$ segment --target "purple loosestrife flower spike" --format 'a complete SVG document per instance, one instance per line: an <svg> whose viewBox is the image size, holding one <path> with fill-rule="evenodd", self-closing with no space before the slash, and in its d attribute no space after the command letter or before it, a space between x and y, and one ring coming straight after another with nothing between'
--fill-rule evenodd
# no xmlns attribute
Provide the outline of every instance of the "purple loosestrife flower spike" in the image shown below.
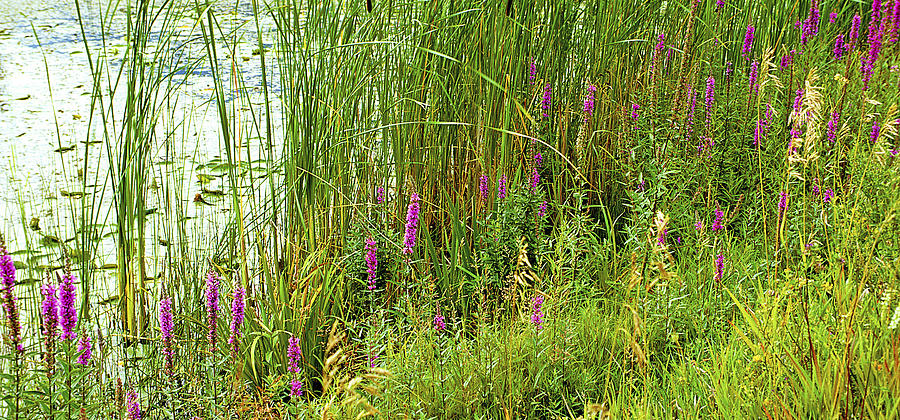
<svg viewBox="0 0 900 420"><path fill-rule="evenodd" d="M543 217L546 215L547 209L547 201L543 201L538 210L538 217Z"/></svg>
<svg viewBox="0 0 900 420"><path fill-rule="evenodd" d="M724 255L721 253L719 253L716 259L715 266L716 264L716 269L715 282L719 282L723 279L724 265Z"/></svg>
<svg viewBox="0 0 900 420"><path fill-rule="evenodd" d="M850 33L850 38L849 49L853 49L857 46L859 35L859 29L861 25L861 18L859 14L855 14L853 18Z"/></svg>
<svg viewBox="0 0 900 420"><path fill-rule="evenodd" d="M593 85L588 85L587 89L587 93L584 102L584 109L583 107L584 115L584 119L586 123L593 115L594 110L595 106L595 97L596 87Z"/></svg>
<svg viewBox="0 0 900 420"><path fill-rule="evenodd" d="M543 322L544 314L542 310L542 305L544 302L544 297L541 295L536 295L532 300L532 310L531 321L538 330L541 330L543 327Z"/></svg>
<svg viewBox="0 0 900 420"><path fill-rule="evenodd" d="M433 322L435 331L441 332L442 331L446 329L445 317L441 314L437 314L434 318Z"/></svg>
<svg viewBox="0 0 900 420"><path fill-rule="evenodd" d="M416 244L416 236L419 219L419 213L420 209L419 202L419 195L413 192L410 197L410 201L408 207L407 217L403 254L412 254L414 248Z"/></svg>
<svg viewBox="0 0 900 420"><path fill-rule="evenodd" d="M245 309L245 304L244 300L246 292L242 287L238 286L233 293L233 299L231 307L232 317L230 328L231 333L228 342L232 347L232 352L235 356L239 350L239 339L241 335L240 329L244 321Z"/></svg>
<svg viewBox="0 0 900 420"><path fill-rule="evenodd" d="M15 292L16 281L15 276L16 271L14 263L4 244L0 241L0 282L2 282L2 297L3 305L9 329L9 335L10 343L17 352L23 352L24 349L21 343L21 325Z"/></svg>
<svg viewBox="0 0 900 420"><path fill-rule="evenodd" d="M507 194L507 178L505 174L499 178L498 183L498 198L501 200L505 198Z"/></svg>
<svg viewBox="0 0 900 420"><path fill-rule="evenodd" d="M780 199L778 204L779 208L779 215L783 215L787 208L788 193L785 191L781 191L779 195Z"/></svg>
<svg viewBox="0 0 900 420"><path fill-rule="evenodd" d="M793 107L794 112L799 114L802 108L804 92L803 89L797 89Z"/></svg>
<svg viewBox="0 0 900 420"><path fill-rule="evenodd" d="M380 186L376 188L376 200L377 204L383 204L385 199L384 194L384 188Z"/></svg>
<svg viewBox="0 0 900 420"><path fill-rule="evenodd" d="M480 178L480 187L481 198L484 202L487 200L489 191L489 178L486 174L482 174Z"/></svg>
<svg viewBox="0 0 900 420"><path fill-rule="evenodd" d="M716 0L716 4L715 11L717 12L721 10L723 8L724 4L724 0Z"/></svg>
<svg viewBox="0 0 900 420"><path fill-rule="evenodd" d="M843 34L839 34L836 38L833 50L834 59L838 61L842 59L844 51L845 51L844 36Z"/></svg>
<svg viewBox="0 0 900 420"><path fill-rule="evenodd" d="M291 381L291 397L297 397L302 396L302 382L296 377L301 373L300 362L302 352L299 343L299 339L295 337L290 337L288 342L287 357L288 355L289 365L288 370L291 372L293 377Z"/></svg>
<svg viewBox="0 0 900 420"><path fill-rule="evenodd" d="M880 132L880 128L876 120L875 122L874 120L870 135L870 140L873 144L876 142Z"/></svg>
<svg viewBox="0 0 900 420"><path fill-rule="evenodd" d="M834 193L832 189L829 188L824 191L822 199L824 204L830 202L834 195Z"/></svg>
<svg viewBox="0 0 900 420"><path fill-rule="evenodd" d="M714 91L715 87L715 80L713 76L709 76L707 80L706 93L705 97L707 114L707 121L708 129L711 124L712 111L715 95Z"/></svg>
<svg viewBox="0 0 900 420"><path fill-rule="evenodd" d="M744 58L749 60L749 55L752 51L752 46L754 38L755 29L752 25L748 25L745 33L745 37L741 53Z"/></svg>
<svg viewBox="0 0 900 420"><path fill-rule="evenodd" d="M542 110L542 117L546 118L549 117L549 114L551 106L551 99L552 101L551 92L551 87L550 83L546 83L544 87L542 98L541 106Z"/></svg>
<svg viewBox="0 0 900 420"><path fill-rule="evenodd" d="M827 127L827 135L830 142L834 143L836 139L837 130L840 117L839 113L835 111L832 113L831 118L828 122Z"/></svg>
<svg viewBox="0 0 900 420"><path fill-rule="evenodd" d="M82 332L77 348L79 355L77 358L76 363L83 365L83 366L88 364L92 356L91 344L91 340L89 336L84 332Z"/></svg>
<svg viewBox="0 0 900 420"><path fill-rule="evenodd" d="M539 172L537 166L536 166L532 168L532 170L531 189L532 193L537 193L538 186L540 181L540 177Z"/></svg>
<svg viewBox="0 0 900 420"><path fill-rule="evenodd" d="M130 391L127 396L127 415L129 420L141 420L142 418L140 406L140 402L137 395L136 391Z"/></svg>
<svg viewBox="0 0 900 420"><path fill-rule="evenodd" d="M700 231L703 229L703 223L701 220L697 220L695 224L694 223L695 230Z"/></svg>
<svg viewBox="0 0 900 420"><path fill-rule="evenodd" d="M71 272L67 272L62 278L62 282L59 288L59 314L61 333L61 339L66 340L73 340L76 338L75 327L78 319L75 307L75 293L74 276Z"/></svg>
<svg viewBox="0 0 900 420"><path fill-rule="evenodd" d="M711 227L712 231L717 232L724 229L723 221L724 217L724 213L721 209L717 207L714 213L715 217L713 223Z"/></svg>
<svg viewBox="0 0 900 420"><path fill-rule="evenodd" d="M758 73L759 61L756 60L751 63L748 79L749 88L751 95L757 94L759 88L758 81Z"/></svg>
<svg viewBox="0 0 900 420"><path fill-rule="evenodd" d="M55 286L51 284L45 284L41 286L41 292L43 299L41 306L41 315L43 322L42 332L44 337L45 350L44 359L48 376L53 374L55 363L55 346L57 337L58 315L58 305L57 290Z"/></svg>
<svg viewBox="0 0 900 420"><path fill-rule="evenodd" d="M174 373L174 365L173 361L174 357L174 342L173 333L174 327L172 309L172 298L163 298L159 304L159 321L161 334L162 350L165 362L165 373L171 377Z"/></svg>
<svg viewBox="0 0 900 420"><path fill-rule="evenodd" d="M207 323L208 332L207 333L207 338L210 349L215 348L217 340L217 323L219 308L220 293L219 292L221 281L219 276L214 270L210 270L207 274L206 279L206 289L205 293L206 301Z"/></svg>
<svg viewBox="0 0 900 420"><path fill-rule="evenodd" d="M377 246L375 240L371 238L367 238L365 248L366 254L365 258L367 267L368 281L368 289L373 291L376 287L376 279L375 277L378 264L376 252L377 252Z"/></svg>
<svg viewBox="0 0 900 420"><path fill-rule="evenodd" d="M640 109L640 105L636 103L632 103L632 109L631 116L635 123L638 121L638 110Z"/></svg>
<svg viewBox="0 0 900 420"><path fill-rule="evenodd" d="M829 22L833 24L834 23L835 23L838 16L837 12L831 12L829 16Z"/></svg>
<svg viewBox="0 0 900 420"><path fill-rule="evenodd" d="M889 28L889 40L892 42L898 42L898 35L900 35L900 0L894 0L892 12L892 16L893 24Z"/></svg>
<svg viewBox="0 0 900 420"><path fill-rule="evenodd" d="M801 35L801 44L806 46L810 39L818 34L820 13L818 8L818 4L817 0L813 0L810 5L809 13L807 18L803 23Z"/></svg>

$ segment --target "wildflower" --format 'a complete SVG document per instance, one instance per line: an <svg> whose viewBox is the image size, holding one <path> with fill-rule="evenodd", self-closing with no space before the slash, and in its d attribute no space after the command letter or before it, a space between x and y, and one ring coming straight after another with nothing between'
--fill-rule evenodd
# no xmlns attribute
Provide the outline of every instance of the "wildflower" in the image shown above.
<svg viewBox="0 0 900 420"><path fill-rule="evenodd" d="M42 331L44 338L45 349L44 358L48 376L53 374L55 362L54 355L55 342L57 337L58 313L58 304L56 287L51 284L45 284L41 286L41 292L43 299L41 306L41 315L43 322L43 327Z"/></svg>
<svg viewBox="0 0 900 420"><path fill-rule="evenodd" d="M544 297L541 295L536 295L532 300L532 310L531 321L539 331L543 328L543 322L544 314L542 311L542 305L544 302Z"/></svg>
<svg viewBox="0 0 900 420"><path fill-rule="evenodd" d="M780 70L784 71L786 69L793 65L794 54L797 52L795 50L791 50L790 52L782 57L780 64Z"/></svg>
<svg viewBox="0 0 900 420"><path fill-rule="evenodd" d="M760 135L761 137L762 126L763 120L757 120L755 127L753 145L755 146L759 145Z"/></svg>
<svg viewBox="0 0 900 420"><path fill-rule="evenodd" d="M704 225L702 221L698 219L694 225L694 226L697 231L701 231L702 230Z"/></svg>
<svg viewBox="0 0 900 420"><path fill-rule="evenodd" d="M87 365L92 357L91 343L91 339L87 334L83 332L79 341L77 351L78 349L79 355L77 358L76 363L83 365Z"/></svg>
<svg viewBox="0 0 900 420"><path fill-rule="evenodd" d="M843 53L845 49L844 40L844 34L840 34L836 37L833 51L834 59L838 61L842 59Z"/></svg>
<svg viewBox="0 0 900 420"><path fill-rule="evenodd" d="M724 265L724 256L721 252L717 256L715 263L716 269L715 281L719 282L723 279Z"/></svg>
<svg viewBox="0 0 900 420"><path fill-rule="evenodd" d="M716 4L715 11L717 12L721 10L723 8L724 4L724 0L716 0Z"/></svg>
<svg viewBox="0 0 900 420"><path fill-rule="evenodd" d="M443 315L437 314L434 318L433 325L434 323L434 329L439 332L444 330L446 329L445 318Z"/></svg>
<svg viewBox="0 0 900 420"><path fill-rule="evenodd" d="M59 322L61 330L61 339L66 340L73 340L77 337L74 331L77 321L77 313L75 307L75 287L73 283L74 276L71 272L67 272L62 278L62 282L59 288Z"/></svg>
<svg viewBox="0 0 900 420"><path fill-rule="evenodd" d="M723 221L724 217L724 213L721 209L717 207L714 213L715 217L711 227L712 231L716 232L724 229Z"/></svg>
<svg viewBox="0 0 900 420"><path fill-rule="evenodd" d="M891 318L888 325L888 329L893 330L897 328L900 323L900 305L898 305L895 309Z"/></svg>
<svg viewBox="0 0 900 420"><path fill-rule="evenodd" d="M210 270L207 274L206 281L206 290L205 294L206 300L207 324L208 329L207 338L211 350L215 347L217 339L217 321L219 309L219 297L220 279L218 275L214 270Z"/></svg>
<svg viewBox="0 0 900 420"><path fill-rule="evenodd" d="M0 281L2 288L2 297L3 305L9 327L9 333L10 343L17 352L23 352L24 349L21 343L21 323L18 308L16 303L15 288L16 283L15 276L16 269L14 263L7 250L4 244L0 241Z"/></svg>
<svg viewBox="0 0 900 420"><path fill-rule="evenodd" d="M505 174L499 178L498 183L498 198L502 200L506 197L507 191L506 182L507 184L507 178Z"/></svg>
<svg viewBox="0 0 900 420"><path fill-rule="evenodd" d="M297 397L302 396L302 382L297 377L301 371L299 363L302 355L302 351L299 344L299 339L295 337L289 337L287 353L289 363L288 369L293 375L291 382L291 397Z"/></svg>
<svg viewBox="0 0 900 420"><path fill-rule="evenodd" d="M375 362L378 358L379 357L376 353L376 355L367 355L367 359L369 363L368 363L370 368L374 368L375 366Z"/></svg>
<svg viewBox="0 0 900 420"><path fill-rule="evenodd" d="M245 306L244 299L246 292L242 287L237 287L233 293L233 299L231 308L232 316L230 327L231 333L228 342L232 347L232 353L237 354L239 347L240 328L243 322L245 313Z"/></svg>
<svg viewBox="0 0 900 420"><path fill-rule="evenodd" d="M801 33L801 44L806 45L811 38L818 34L820 12L819 12L817 0L813 0L810 5L809 13L807 18L803 24L803 29Z"/></svg>
<svg viewBox="0 0 900 420"><path fill-rule="evenodd" d="M750 54L752 50L752 46L754 38L755 29L752 24L747 27L744 41L741 54L744 58L749 60L748 54Z"/></svg>
<svg viewBox="0 0 900 420"><path fill-rule="evenodd" d="M645 190L645 184L646 180L642 179L638 185L638 186L635 191L636 192L640 192Z"/></svg>
<svg viewBox="0 0 900 420"><path fill-rule="evenodd" d="M481 197L482 201L487 200L488 196L489 181L489 177L485 174L482 174L480 178L480 189Z"/></svg>
<svg viewBox="0 0 900 420"><path fill-rule="evenodd" d="M365 248L366 254L365 259L367 267L368 279L368 290L375 290L376 286L376 281L375 277L378 263L376 254L377 250L376 242L371 238L366 238L366 243Z"/></svg>
<svg viewBox="0 0 900 420"><path fill-rule="evenodd" d="M536 193L540 178L539 174L538 169L537 167L533 167L532 170L531 189L533 193Z"/></svg>
<svg viewBox="0 0 900 420"><path fill-rule="evenodd" d="M786 191L781 191L779 195L780 199L778 204L779 210L779 216L783 215L787 208L787 204L788 194Z"/></svg>
<svg viewBox="0 0 900 420"><path fill-rule="evenodd" d="M174 328L172 310L172 298L165 298L160 301L159 312L159 320L161 335L162 346L163 346L162 352L164 356L166 373L170 376L174 374L173 365L173 358L174 354L173 343L173 332Z"/></svg>
<svg viewBox="0 0 900 420"><path fill-rule="evenodd" d="M680 245L682 242L682 238L683 237L679 236L677 237L676 238L676 243Z"/></svg>
<svg viewBox="0 0 900 420"><path fill-rule="evenodd" d="M547 207L547 202L546 200L542 202L538 209L538 217L543 217L546 215Z"/></svg>
<svg viewBox="0 0 900 420"><path fill-rule="evenodd" d="M715 80L713 76L709 76L707 80L705 100L706 101L707 121L707 128L711 130L711 121L712 109L714 101L714 96Z"/></svg>
<svg viewBox="0 0 900 420"><path fill-rule="evenodd" d="M536 69L536 65L534 57L530 57L529 68L529 80L531 84L534 84L537 70Z"/></svg>
<svg viewBox="0 0 900 420"><path fill-rule="evenodd" d="M892 13L893 24L889 28L889 32L890 36L889 40L892 42L896 42L898 39L898 34L900 34L900 1L894 0Z"/></svg>
<svg viewBox="0 0 900 420"><path fill-rule="evenodd" d="M724 76L727 81L730 81L733 73L733 64L731 61L727 61L725 65Z"/></svg>
<svg viewBox="0 0 900 420"><path fill-rule="evenodd" d="M551 105L551 87L550 83L546 83L544 88L543 93L541 105L542 111L542 117L549 117L549 113Z"/></svg>
<svg viewBox="0 0 900 420"><path fill-rule="evenodd" d="M859 36L859 30L861 23L861 18L859 14L855 14L853 18L850 33L850 38L849 49L855 48L857 44Z"/></svg>
<svg viewBox="0 0 900 420"><path fill-rule="evenodd" d="M380 186L376 189L376 201L379 205L383 203L385 198L384 195L384 188Z"/></svg>
<svg viewBox="0 0 900 420"><path fill-rule="evenodd" d="M404 244L403 254L412 254L414 248L416 244L416 236L419 219L419 213L420 209L419 202L419 197L417 193L412 193L410 197L410 202L408 206L406 229Z"/></svg>
<svg viewBox="0 0 900 420"><path fill-rule="evenodd" d="M664 228L661 232L659 232L657 239L658 244L661 248L665 246L666 238L668 232L668 228Z"/></svg>
<svg viewBox="0 0 900 420"><path fill-rule="evenodd" d="M758 73L759 61L755 59L752 63L750 67L748 79L749 89L751 94L755 95L758 91L759 86L758 83Z"/></svg>
<svg viewBox="0 0 900 420"><path fill-rule="evenodd" d="M139 420L143 417L141 416L140 403L136 391L130 391L127 396L127 414L129 420Z"/></svg>
<svg viewBox="0 0 900 420"><path fill-rule="evenodd" d="M875 143L878 137L880 130L880 128L876 120L875 122L874 120L873 125L871 130L870 139L872 143Z"/></svg>
<svg viewBox="0 0 900 420"><path fill-rule="evenodd" d="M802 107L803 101L803 97L804 93L803 89L797 89L793 107L795 113L800 113Z"/></svg>
<svg viewBox="0 0 900 420"><path fill-rule="evenodd" d="M829 15L829 22L833 24L834 22L835 24L838 15L837 12L831 12Z"/></svg>
<svg viewBox="0 0 900 420"><path fill-rule="evenodd" d="M824 204L825 203L829 203L832 199L834 195L833 189L827 188L824 193L822 199Z"/></svg>
<svg viewBox="0 0 900 420"><path fill-rule="evenodd" d="M534 159L534 163L535 167L539 167L542 165L543 159L542 161L542 156L540 152L536 152L533 159Z"/></svg>
<svg viewBox="0 0 900 420"><path fill-rule="evenodd" d="M638 121L638 110L640 109L640 105L636 103L632 103L632 109L631 116L635 123Z"/></svg>
<svg viewBox="0 0 900 420"><path fill-rule="evenodd" d="M584 101L584 106L583 110L585 115L584 119L586 123L589 119L589 118L593 116L595 105L595 97L596 87L593 85L588 85L587 90L587 94Z"/></svg>

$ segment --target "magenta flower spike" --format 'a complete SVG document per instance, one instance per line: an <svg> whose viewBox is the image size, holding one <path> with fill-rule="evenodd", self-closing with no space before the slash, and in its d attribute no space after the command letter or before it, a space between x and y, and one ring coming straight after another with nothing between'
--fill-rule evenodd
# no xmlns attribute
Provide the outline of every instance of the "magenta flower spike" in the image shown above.
<svg viewBox="0 0 900 420"><path fill-rule="evenodd" d="M487 174L482 174L480 178L480 185L479 185L481 197L482 200L485 201L487 200L489 192L489 178Z"/></svg>
<svg viewBox="0 0 900 420"><path fill-rule="evenodd" d="M231 307L232 317L230 325L230 329L231 333L228 342L232 349L232 352L235 356L239 350L239 339L241 335L240 329L243 323L245 314L245 302L244 302L246 291L238 285L233 292L233 299Z"/></svg>
<svg viewBox="0 0 900 420"><path fill-rule="evenodd" d="M302 355L302 351L299 343L299 339L295 337L290 337L288 342L287 357L288 355L289 365L288 370L292 373L291 388L291 397L298 397L303 395L302 387L302 382L296 377L301 373L300 362Z"/></svg>
<svg viewBox="0 0 900 420"><path fill-rule="evenodd" d="M75 327L78 319L75 304L75 293L74 276L71 272L67 272L62 278L62 282L59 287L59 322L61 330L61 339L66 340L73 340L76 338Z"/></svg>
<svg viewBox="0 0 900 420"><path fill-rule="evenodd" d="M142 416L140 406L140 401L136 392L131 390L127 395L127 415L129 420L141 420Z"/></svg>
<svg viewBox="0 0 900 420"><path fill-rule="evenodd" d="M165 365L165 373L171 377L174 373L174 338L173 333L174 327L172 309L172 298L163 298L159 304L159 320L161 335L162 349L162 353L164 357Z"/></svg>
<svg viewBox="0 0 900 420"><path fill-rule="evenodd" d="M722 280L724 272L724 255L720 252L717 257L715 263L716 269L715 282L719 282Z"/></svg>
<svg viewBox="0 0 900 420"><path fill-rule="evenodd" d="M532 309L531 322L533 323L537 330L541 330L543 327L543 322L544 314L542 310L542 304L544 303L544 299L543 295L536 295L532 300Z"/></svg>
<svg viewBox="0 0 900 420"><path fill-rule="evenodd" d="M583 110L585 123L593 116L595 105L595 97L596 87L593 85L588 85L587 89L587 93L584 101L584 105Z"/></svg>
<svg viewBox="0 0 900 420"><path fill-rule="evenodd" d="M435 331L440 332L446 329L445 317L441 314L437 314L434 318L434 319L433 323Z"/></svg>
<svg viewBox="0 0 900 420"><path fill-rule="evenodd" d="M17 353L25 351L22 345L21 332L21 322L17 304L17 298L15 294L15 290L16 282L15 278L16 272L15 265L4 244L0 241L0 278L3 306L9 328L9 342Z"/></svg>
<svg viewBox="0 0 900 420"><path fill-rule="evenodd" d="M366 243L365 248L366 254L365 258L367 267L368 281L368 289L373 291L376 287L376 279L375 277L378 265L377 256L377 245L374 239L370 238L366 238Z"/></svg>
<svg viewBox="0 0 900 420"><path fill-rule="evenodd" d="M741 54L745 59L749 60L749 55L751 54L753 41L754 41L755 28L752 24L748 25L745 33L745 37L742 49Z"/></svg>
<svg viewBox="0 0 900 420"><path fill-rule="evenodd" d="M55 346L57 338L57 328L59 320L58 315L58 303L57 290L55 286L51 284L45 284L41 286L41 292L43 299L41 304L42 332L44 340L44 359L48 376L52 376L55 365Z"/></svg>
<svg viewBox="0 0 900 420"><path fill-rule="evenodd" d="M845 49L844 38L844 34L840 34L836 37L833 52L834 59L838 61L842 59Z"/></svg>
<svg viewBox="0 0 900 420"><path fill-rule="evenodd" d="M499 178L498 183L498 198L501 200L505 198L507 194L507 178L505 174L504 174Z"/></svg>
<svg viewBox="0 0 900 420"><path fill-rule="evenodd" d="M544 87L542 98L541 106L542 112L542 117L546 118L549 117L549 113L551 108L551 103L552 99L551 94L551 87L550 83L546 83Z"/></svg>
<svg viewBox="0 0 900 420"><path fill-rule="evenodd" d="M84 332L82 332L81 337L79 341L77 351L78 349L79 355L77 358L76 363L86 366L89 362L92 356L92 346L90 337Z"/></svg>
<svg viewBox="0 0 900 420"><path fill-rule="evenodd" d="M406 228L404 240L404 245L403 254L407 255L412 254L414 248L416 244L416 236L419 219L419 210L420 212L419 198L418 194L412 193L410 197L410 201L408 206Z"/></svg>
<svg viewBox="0 0 900 420"><path fill-rule="evenodd" d="M207 323L207 340L211 350L215 348L217 341L217 323L219 308L220 295L219 288L220 290L221 279L214 270L210 270L207 274L206 281L206 289L205 293L206 301Z"/></svg>

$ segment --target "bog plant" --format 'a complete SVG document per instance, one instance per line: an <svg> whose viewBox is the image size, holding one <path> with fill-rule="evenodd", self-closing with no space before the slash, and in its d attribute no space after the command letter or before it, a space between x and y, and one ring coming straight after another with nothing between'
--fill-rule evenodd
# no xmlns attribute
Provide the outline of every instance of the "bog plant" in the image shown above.
<svg viewBox="0 0 900 420"><path fill-rule="evenodd" d="M106 36L125 28L126 51L120 62L85 41L84 50L94 82L89 138L106 146L94 162L86 151L78 182L86 197L57 204L74 222L60 228L56 248L36 245L50 235L32 228L0 247L3 315L3 414L10 418L346 418L355 417L504 418L794 418L898 416L900 209L898 151L900 147L900 0L864 2L602 1L252 2L246 20L235 28L217 4L137 1L103 5L89 17L75 4L83 36L97 19ZM211 75L206 106L215 119L219 156L200 165L178 156L194 129L175 105L196 72ZM116 245L111 269L93 238L110 234ZM244 82L249 60L259 64L259 78ZM103 231L106 212L115 217L115 230ZM103 287L105 269L114 270L113 287Z"/></svg>

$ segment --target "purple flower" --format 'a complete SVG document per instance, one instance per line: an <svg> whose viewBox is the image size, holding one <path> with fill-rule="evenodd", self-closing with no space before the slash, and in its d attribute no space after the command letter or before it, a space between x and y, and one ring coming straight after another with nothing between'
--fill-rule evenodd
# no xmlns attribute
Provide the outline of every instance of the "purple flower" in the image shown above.
<svg viewBox="0 0 900 420"><path fill-rule="evenodd" d="M833 24L834 22L835 24L838 14L835 12L831 12L829 16L829 22Z"/></svg>
<svg viewBox="0 0 900 420"><path fill-rule="evenodd" d="M823 203L827 203L831 201L831 200L834 196L834 193L832 189L829 188L824 191L822 199Z"/></svg>
<svg viewBox="0 0 900 420"><path fill-rule="evenodd" d="M596 87L589 84L587 88L587 92L586 96L584 100L584 105L583 109L585 122L587 122L589 118L593 116L595 105L595 97Z"/></svg>
<svg viewBox="0 0 900 420"><path fill-rule="evenodd" d="M719 253L716 259L715 264L716 270L715 281L719 282L723 279L724 265L724 255L721 253Z"/></svg>
<svg viewBox="0 0 900 420"><path fill-rule="evenodd" d="M784 213L785 212L787 208L787 204L788 194L786 191L781 191L779 195L780 199L778 205L779 209L779 213L780 215Z"/></svg>
<svg viewBox="0 0 900 420"><path fill-rule="evenodd" d="M659 232L657 239L659 246L661 247L665 246L666 238L668 232L668 228L664 228L661 232Z"/></svg>
<svg viewBox="0 0 900 420"><path fill-rule="evenodd" d="M651 84L655 82L658 64L659 57L663 51L665 47L664 41L665 39L665 34L661 32L658 36L658 42L654 49L650 64L650 72Z"/></svg>
<svg viewBox="0 0 900 420"><path fill-rule="evenodd" d="M874 120L873 125L871 131L870 137L870 141L874 144L876 141L878 137L880 130L880 128L876 120L875 122Z"/></svg>
<svg viewBox="0 0 900 420"><path fill-rule="evenodd" d="M892 13L893 25L889 26L890 42L898 42L898 34L900 34L900 0L894 0Z"/></svg>
<svg viewBox="0 0 900 420"><path fill-rule="evenodd" d="M542 117L549 117L550 108L551 106L551 87L550 83L546 83L543 92L541 105L542 111Z"/></svg>
<svg viewBox="0 0 900 420"><path fill-rule="evenodd" d="M807 19L804 21L801 36L801 44L804 45L808 44L809 39L817 35L819 28L819 22L820 14L817 0L813 0L810 5L809 13Z"/></svg>
<svg viewBox="0 0 900 420"><path fill-rule="evenodd" d="M744 58L749 60L748 56L752 51L752 46L754 38L755 29L752 24L747 27L745 34L745 37L741 53Z"/></svg>
<svg viewBox="0 0 900 420"><path fill-rule="evenodd" d="M365 248L366 254L365 259L367 267L368 279L368 289L373 291L376 287L376 281L375 277L378 263L376 254L377 250L376 242L371 238L367 238Z"/></svg>
<svg viewBox="0 0 900 420"><path fill-rule="evenodd" d="M14 263L7 250L4 243L0 242L0 280L2 288L2 295L3 305L9 327L9 333L10 343L17 352L23 352L24 349L21 343L21 323L17 306L17 299L15 295L15 288L16 284L15 275L16 271Z"/></svg>
<svg viewBox="0 0 900 420"><path fill-rule="evenodd" d="M205 293L206 301L207 323L208 331L207 338L210 349L215 348L217 339L217 321L219 309L219 298L220 278L214 270L209 270L206 279L206 289Z"/></svg>
<svg viewBox="0 0 900 420"><path fill-rule="evenodd" d="M725 65L724 76L727 81L730 81L733 73L733 64L731 61L727 61Z"/></svg>
<svg viewBox="0 0 900 420"><path fill-rule="evenodd" d="M725 228L723 224L724 218L724 213L721 209L717 207L714 213L715 217L711 227L712 231L717 232Z"/></svg>
<svg viewBox="0 0 900 420"><path fill-rule="evenodd" d="M297 337L290 337L288 342L287 355L289 363L288 371L295 374L299 374L301 371L299 364L302 356L302 351L300 347L299 340Z"/></svg>
<svg viewBox="0 0 900 420"><path fill-rule="evenodd" d="M794 112L799 114L801 110L803 102L803 97L804 93L803 89L797 89L793 107Z"/></svg>
<svg viewBox="0 0 900 420"><path fill-rule="evenodd" d="M303 395L303 393L302 388L303 384L300 380L296 379L292 379L290 383L291 391L291 396L294 397L299 397Z"/></svg>
<svg viewBox="0 0 900 420"><path fill-rule="evenodd" d="M57 336L58 316L58 304L57 291L55 286L51 284L45 284L41 286L41 292L43 299L41 306L41 314L43 322L42 332L44 337L45 350L44 359L47 369L48 376L52 375L55 363L54 350Z"/></svg>
<svg viewBox="0 0 900 420"><path fill-rule="evenodd" d="M541 204L538 209L538 217L543 217L546 215L547 209L547 202L546 200L541 203Z"/></svg>
<svg viewBox="0 0 900 420"><path fill-rule="evenodd" d="M836 37L833 51L834 59L838 61L842 59L845 48L844 39L844 34L840 34Z"/></svg>
<svg viewBox="0 0 900 420"><path fill-rule="evenodd" d="M703 229L703 223L701 220L697 220L695 224L694 223L695 230L700 231Z"/></svg>
<svg viewBox="0 0 900 420"><path fill-rule="evenodd" d="M237 287L233 293L233 299L231 307L232 317L230 325L231 334L229 338L228 342L232 347L232 354L237 355L239 348L239 339L241 335L240 328L244 320L245 310L245 304L244 300L246 292L242 287Z"/></svg>
<svg viewBox="0 0 900 420"><path fill-rule="evenodd" d="M140 402L137 395L136 391L130 391L127 396L127 414L129 420L141 420L142 418L140 406Z"/></svg>
<svg viewBox="0 0 900 420"><path fill-rule="evenodd" d="M529 80L531 84L534 84L536 76L537 71L536 68L536 63L534 57L530 57L529 64Z"/></svg>
<svg viewBox="0 0 900 420"><path fill-rule="evenodd" d="M445 318L443 315L438 314L434 317L433 326L434 324L434 329L439 332L444 330L446 329Z"/></svg>
<svg viewBox="0 0 900 420"><path fill-rule="evenodd" d="M368 363L369 361L369 366L370 368L374 368L375 366L375 362L378 358L379 357L376 353L376 355L367 355Z"/></svg>
<svg viewBox="0 0 900 420"><path fill-rule="evenodd" d="M716 0L716 4L715 11L717 12L721 10L723 8L724 4L724 0Z"/></svg>
<svg viewBox="0 0 900 420"><path fill-rule="evenodd" d="M536 153L533 158L535 167L539 167L541 166L543 161L542 156L540 152L536 152Z"/></svg>
<svg viewBox="0 0 900 420"><path fill-rule="evenodd" d="M62 282L59 288L59 322L61 330L61 339L66 340L73 340L76 338L75 327L78 319L75 307L75 287L73 283L74 279L74 275L67 270L66 274L62 278Z"/></svg>
<svg viewBox="0 0 900 420"><path fill-rule="evenodd" d="M640 109L640 105L636 103L632 103L632 109L631 116L635 123L637 122L638 118L638 110Z"/></svg>
<svg viewBox="0 0 900 420"><path fill-rule="evenodd" d="M486 201L488 197L489 182L489 178L486 174L482 174L480 178L480 186L481 200Z"/></svg>
<svg viewBox="0 0 900 420"><path fill-rule="evenodd" d="M541 330L543 327L543 322L544 314L542 311L542 305L544 302L544 297L541 295L536 295L532 300L532 310L531 321L538 330Z"/></svg>
<svg viewBox="0 0 900 420"><path fill-rule="evenodd" d="M380 186L376 188L376 200L377 204L383 204L385 199L384 194L384 188Z"/></svg>
<svg viewBox="0 0 900 420"><path fill-rule="evenodd" d="M539 172L537 167L536 166L532 168L532 172L531 187L532 193L536 193L540 178Z"/></svg>
<svg viewBox="0 0 900 420"><path fill-rule="evenodd" d="M404 245L403 254L412 254L414 248L416 244L416 236L419 219L419 213L420 209L419 202L419 195L413 192L410 197L410 202L408 206L406 229L404 241Z"/></svg>
<svg viewBox="0 0 900 420"><path fill-rule="evenodd" d="M171 377L174 373L173 365L174 349L173 345L174 343L173 333L174 327L172 311L172 298L163 298L159 304L159 320L161 335L162 346L163 346L162 352L164 356L166 373Z"/></svg>
<svg viewBox="0 0 900 420"><path fill-rule="evenodd" d="M79 355L77 358L76 363L83 365L87 365L92 357L91 343L91 339L87 334L83 332L79 341L77 351L78 349Z"/></svg>
<svg viewBox="0 0 900 420"><path fill-rule="evenodd" d="M504 174L499 178L498 183L498 198L501 200L505 198L507 193L507 188L506 184L507 182L507 178L505 174Z"/></svg>
<svg viewBox="0 0 900 420"><path fill-rule="evenodd" d="M715 95L714 91L715 87L715 80L713 76L709 76L707 80L705 99L706 108L707 114L707 128L711 130L711 123L712 109L714 101Z"/></svg>
<svg viewBox="0 0 900 420"><path fill-rule="evenodd" d="M857 44L859 36L859 29L861 25L861 18L859 14L855 14L853 18L850 33L850 40L849 49L855 48Z"/></svg>
<svg viewBox="0 0 900 420"><path fill-rule="evenodd" d="M757 120L754 131L754 136L753 145L755 146L759 145L759 142L761 135L763 120Z"/></svg>
<svg viewBox="0 0 900 420"><path fill-rule="evenodd" d="M758 82L758 71L759 61L754 60L751 64L749 72L748 81L750 93L754 96L758 91L759 87Z"/></svg>

